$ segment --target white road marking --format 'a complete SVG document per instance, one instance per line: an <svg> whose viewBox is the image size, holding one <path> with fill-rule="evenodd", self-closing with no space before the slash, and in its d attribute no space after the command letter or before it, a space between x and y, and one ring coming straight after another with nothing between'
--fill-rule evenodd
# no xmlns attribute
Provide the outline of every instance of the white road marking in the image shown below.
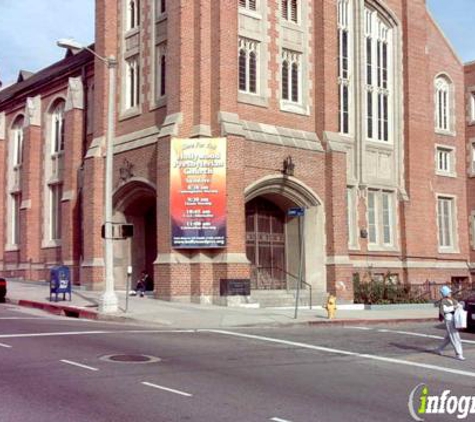
<svg viewBox="0 0 475 422"><path fill-rule="evenodd" d="M302 348L324 352L356 357L364 359L372 360L406 366L428 369L435 371L471 377L475 378L475 372L466 371L427 364L380 356L376 355L364 354L350 351L319 346L303 343L284 340L268 337L253 335L222 330L216 330L208 329L206 330L197 330L200 331L207 332L244 338L269 342L274 343L287 345L295 347Z"/></svg>
<svg viewBox="0 0 475 422"><path fill-rule="evenodd" d="M194 395L185 392L173 389L158 385L147 382L142 382L143 385L158 389L170 392L176 394L188 397L192 397Z"/></svg>
<svg viewBox="0 0 475 422"><path fill-rule="evenodd" d="M49 320L53 318L43 317L0 317L0 320Z"/></svg>
<svg viewBox="0 0 475 422"><path fill-rule="evenodd" d="M67 360L60 360L61 362L78 367L85 369L87 369L93 371L97 371L100 369L92 367L75 362Z"/></svg>
<svg viewBox="0 0 475 422"><path fill-rule="evenodd" d="M417 337L429 338L434 339L440 340L444 338L444 336L433 335L420 333L410 332L397 330L385 329L380 329L364 327L358 327L354 326L356 327L347 327L345 328L361 329L366 328L364 329L369 330L381 333L389 333L405 335ZM469 344L475 344L475 341L462 339L461 341L464 343Z"/></svg>
<svg viewBox="0 0 475 422"><path fill-rule="evenodd" d="M11 345L3 344L5 343L0 343L0 347L8 348L12 348L12 346Z"/></svg>
<svg viewBox="0 0 475 422"><path fill-rule="evenodd" d="M342 328L347 329L365 330L371 330L373 329L368 327L354 326L345 326Z"/></svg>
<svg viewBox="0 0 475 422"><path fill-rule="evenodd" d="M276 417L274 417L270 419L271 421L280 422L291 422L291 421L283 419Z"/></svg>
<svg viewBox="0 0 475 422"><path fill-rule="evenodd" d="M196 333L198 330L121 330L119 331L83 331L61 332L32 333L12 334L1 334L0 338L23 338L46 337L62 336L83 335L94 335L117 334L157 334L180 333Z"/></svg>

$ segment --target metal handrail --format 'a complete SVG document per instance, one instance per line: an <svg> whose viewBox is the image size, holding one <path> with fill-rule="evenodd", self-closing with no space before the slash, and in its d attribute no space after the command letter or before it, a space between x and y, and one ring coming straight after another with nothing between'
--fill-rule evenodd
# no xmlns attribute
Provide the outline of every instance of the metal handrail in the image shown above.
<svg viewBox="0 0 475 422"><path fill-rule="evenodd" d="M298 281L299 281L299 277L279 267L271 267L255 266L255 267L257 271L266 270L277 270L283 273L284 274L289 276ZM309 297L309 305L311 310L312 308L312 286L308 283L302 278L300 281L301 283L301 288L303 284L307 286L308 286L310 299ZM289 290L287 285L287 291Z"/></svg>

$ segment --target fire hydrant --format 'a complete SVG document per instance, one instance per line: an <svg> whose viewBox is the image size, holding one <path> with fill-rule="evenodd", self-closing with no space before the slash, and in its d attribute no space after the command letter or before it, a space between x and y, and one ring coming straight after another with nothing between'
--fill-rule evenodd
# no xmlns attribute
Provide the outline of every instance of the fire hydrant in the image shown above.
<svg viewBox="0 0 475 422"><path fill-rule="evenodd" d="M328 315L328 319L333 319L335 316L336 308L337 310L336 303L336 298L334 295L330 294L328 297L326 304L324 307L327 311Z"/></svg>

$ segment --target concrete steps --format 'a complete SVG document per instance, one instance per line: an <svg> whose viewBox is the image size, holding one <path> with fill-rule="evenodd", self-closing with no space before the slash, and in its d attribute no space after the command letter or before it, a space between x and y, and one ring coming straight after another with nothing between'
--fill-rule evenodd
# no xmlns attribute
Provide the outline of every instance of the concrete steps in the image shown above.
<svg viewBox="0 0 475 422"><path fill-rule="evenodd" d="M296 295L296 290L290 290L288 291L284 290L252 290L250 298L253 303L258 303L260 308L275 307L287 307L295 305ZM309 306L309 294L308 290L300 290L299 305L302 306Z"/></svg>

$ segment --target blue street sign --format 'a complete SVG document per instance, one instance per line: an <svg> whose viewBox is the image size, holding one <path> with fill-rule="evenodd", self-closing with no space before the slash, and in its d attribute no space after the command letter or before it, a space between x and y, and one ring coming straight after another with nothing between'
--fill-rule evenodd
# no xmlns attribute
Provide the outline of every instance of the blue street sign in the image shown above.
<svg viewBox="0 0 475 422"><path fill-rule="evenodd" d="M288 213L287 211L289 217L300 217L304 216L305 212L305 209L300 207L292 207L288 209Z"/></svg>

